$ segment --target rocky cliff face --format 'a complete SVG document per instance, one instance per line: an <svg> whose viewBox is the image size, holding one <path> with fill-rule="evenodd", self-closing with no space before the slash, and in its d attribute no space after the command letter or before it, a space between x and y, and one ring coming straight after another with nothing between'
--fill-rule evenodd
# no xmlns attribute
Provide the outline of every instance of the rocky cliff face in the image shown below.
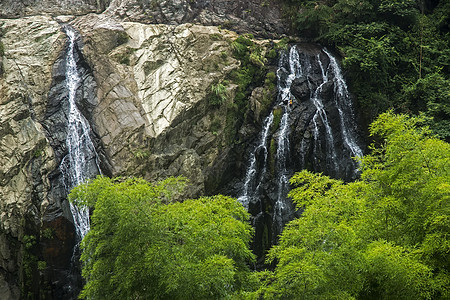
<svg viewBox="0 0 450 300"><path fill-rule="evenodd" d="M274 92L275 74L254 82L243 91L231 74L244 68L241 61L233 57L233 43L240 33L252 33L259 38L257 42L263 61L269 58L263 72L275 72L277 63L273 53L268 56L268 48L273 48L273 38L279 38L288 32L281 18L279 3L274 0L197 0L46 0L42 1L1 1L0 6L0 22L0 40L4 49L0 59L0 292L4 299L34 298L47 299L74 299L81 285L78 266L72 260L75 232L59 165L67 150L65 144L67 133L67 94L65 68L67 40L62 28L70 23L79 34L74 54L81 81L76 93L77 106L93 128L92 138L99 154L101 171L108 176L141 176L149 180L158 180L171 176L185 176L190 183L185 196L192 197L220 192L238 196L247 165L249 152L256 140L264 119L276 97ZM313 157L312 148L303 147L303 140L313 140L311 90L322 75L318 73L306 78L299 78L292 84L292 92L298 100L292 107L293 115L289 125L292 130L292 152L296 154L292 166L313 168L305 164L305 160L325 161L325 157ZM221 103L215 103L212 87L225 82ZM312 47L307 54L314 58L321 49ZM244 96L245 105L236 102L238 92ZM272 238L260 235L259 245ZM271 199L265 199L267 207L275 205ZM271 219L269 215L264 226L270 227ZM324 85L324 94L333 87ZM333 102L331 98L324 102L326 107ZM327 168L325 163L317 170Z"/></svg>
<svg viewBox="0 0 450 300"><path fill-rule="evenodd" d="M231 82L226 89L227 101L221 105L211 105L211 86L226 79L232 71L240 68L240 62L232 57L231 41L238 35L225 27L262 36L278 36L284 32L278 15L263 22L269 7L261 1L111 1L81 0L77 2L61 1L3 1L0 5L0 15L9 19L0 19L0 40L4 48L1 58L0 97L0 293L4 299L34 298L49 299L74 299L81 284L77 267L71 259L75 242L75 231L59 169L60 162L65 153L67 94L65 87L64 63L67 38L61 29L64 23L71 23L80 33L76 55L82 82L77 91L77 105L92 125L95 143L100 154L102 171L107 175L142 176L151 181L181 174L190 180L187 196L215 193L220 186L240 173L245 164L242 160L245 144L230 142L230 131L237 132L233 103L237 85ZM257 115L261 109L259 103L262 94L260 89L252 98L254 112L243 112L239 119L246 115ZM86 13L105 11L102 15ZM82 15L58 17L59 14ZM263 46L271 41L260 41Z"/></svg>
<svg viewBox="0 0 450 300"><path fill-rule="evenodd" d="M15 18L36 15L79 15L94 12L102 12L109 4L110 0L45 0L41 1L31 0L3 0L0 4L0 18Z"/></svg>
<svg viewBox="0 0 450 300"><path fill-rule="evenodd" d="M218 26L222 28L232 30L239 33L252 33L258 36L265 37L276 37L286 33L287 23L282 20L281 4L275 0L199 0L195 1L187 0L113 0L111 4L106 11L109 16L115 16L127 21L135 21L143 23L177 25L187 23Z"/></svg>

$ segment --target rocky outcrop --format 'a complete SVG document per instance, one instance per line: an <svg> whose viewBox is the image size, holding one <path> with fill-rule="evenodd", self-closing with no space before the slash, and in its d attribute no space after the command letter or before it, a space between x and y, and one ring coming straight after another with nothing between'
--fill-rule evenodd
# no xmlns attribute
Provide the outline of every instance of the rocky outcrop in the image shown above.
<svg viewBox="0 0 450 300"><path fill-rule="evenodd" d="M191 183L186 195L192 197L207 193L215 193L222 182L229 181L237 175L236 162L244 165L241 154L245 145L241 143L238 148L229 139L237 120L228 119L237 85L232 83L227 84L226 101L220 105L211 104L211 86L225 79L241 65L232 55L231 41L237 37L236 33L218 27L189 24L174 25L150 24L117 21L107 14L78 17L50 17L38 16L0 21L5 54L2 58L2 74L0 78L0 161L0 219L0 293L7 299L17 299L25 292L44 299L74 299L79 284L79 272L71 261L76 237L59 165L67 150L64 143L68 131L64 121L67 117L67 91L65 87L65 57L66 37L61 29L64 22L70 22L83 36L77 41L76 59L82 83L77 91L77 105L93 127L93 138L99 151L103 172L107 175L142 176L150 180L158 180L171 176L185 175Z"/></svg>
<svg viewBox="0 0 450 300"><path fill-rule="evenodd" d="M106 17L90 15L74 21L74 25L79 28L84 38L84 52L93 69L93 73L98 83L97 92L98 103L93 112L94 125L102 141L114 175L125 174L141 175L150 180L157 180L168 176L179 175L187 177L191 184L190 197L204 193L205 173L208 165L215 161L220 153L215 146L223 142L223 137L210 129L212 121L222 122L226 111L226 105L221 109L210 106L207 99L211 85L223 79L233 70L239 67L239 63L231 56L230 40L236 37L235 33L217 28L189 24L177 25L147 25L129 22L117 22Z"/></svg>
<svg viewBox="0 0 450 300"><path fill-rule="evenodd" d="M56 16L59 15L79 15L94 12L102 12L109 4L110 0L42 0L38 1L34 0L4 0L0 2L0 18L17 18L26 16L39 15L43 14Z"/></svg>
<svg viewBox="0 0 450 300"><path fill-rule="evenodd" d="M67 15L84 15L90 13L100 13L105 11L106 15L123 21L136 22L147 24L155 24L178 25L189 23L207 26L220 26L224 29L228 29L240 33L252 33L259 37L274 38L287 33L289 29L288 23L283 20L282 4L275 0L191 0L46 0L38 1L16 0L5 0L0 2L0 18L16 18L41 14L54 16Z"/></svg>
<svg viewBox="0 0 450 300"><path fill-rule="evenodd" d="M62 46L59 24L46 17L35 17L12 21L2 20L1 25L3 34L2 42L5 46L5 54L3 58L3 74L0 80L0 216L0 237L1 241L0 262L0 293L4 299L18 299L20 292L33 292L39 288L39 275L29 270L36 270L36 264L43 258L38 256L39 236L42 218L50 202L48 195L50 188L49 173L56 167L52 149L47 140L42 127L38 121L43 115L45 109L48 86L52 79L52 64Z"/></svg>
<svg viewBox="0 0 450 300"><path fill-rule="evenodd" d="M106 11L107 14L119 17L124 20L144 23L177 25L185 23L191 23L205 25L221 26L222 28L232 30L239 33L253 33L258 36L263 37L277 37L287 33L289 26L283 20L281 2L274 0L199 0L195 1L187 0L113 0L111 4Z"/></svg>

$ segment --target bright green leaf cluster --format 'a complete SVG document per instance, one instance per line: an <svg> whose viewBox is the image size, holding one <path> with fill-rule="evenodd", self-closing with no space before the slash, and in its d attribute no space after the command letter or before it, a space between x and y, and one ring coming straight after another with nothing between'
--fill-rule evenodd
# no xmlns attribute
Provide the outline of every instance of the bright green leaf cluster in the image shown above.
<svg viewBox="0 0 450 300"><path fill-rule="evenodd" d="M151 184L141 179L111 179L104 177L99 177L91 182L80 186L73 190L70 197L93 207L91 229L82 242L83 276L86 280L86 284L81 294L81 298L94 299L223 299L247 289L251 273L247 265L255 259L248 247L252 233L252 228L248 223L249 215L239 202L234 199L223 196L206 197L182 202L170 202L171 197L178 192L182 180L172 178L157 184Z"/></svg>
<svg viewBox="0 0 450 300"><path fill-rule="evenodd" d="M428 129L417 129L418 120L385 112L371 125L371 132L380 143L372 148L373 154L362 159L362 178L358 181L346 184L319 174L304 171L297 173L290 182L297 187L289 193L298 207L304 210L302 216L288 224L281 235L279 244L269 251L268 262L277 263L275 271L266 275L261 288L254 296L266 299L449 299L450 276L450 145L429 135Z"/></svg>

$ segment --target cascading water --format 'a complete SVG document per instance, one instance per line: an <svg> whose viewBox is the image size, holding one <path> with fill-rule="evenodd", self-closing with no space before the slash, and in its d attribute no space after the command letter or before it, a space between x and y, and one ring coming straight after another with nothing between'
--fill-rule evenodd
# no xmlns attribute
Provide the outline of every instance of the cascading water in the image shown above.
<svg viewBox="0 0 450 300"><path fill-rule="evenodd" d="M353 112L351 99L340 69L335 58L325 49L321 49L327 57L329 61L327 68L324 67L319 53L314 57L320 69L321 81L315 83L317 88L313 88L314 84L309 82L310 87L313 92L311 99L316 109L313 117L314 139L314 147L316 152L319 149L326 152L327 165L333 168L335 177L339 177L339 174L343 174L346 167L340 162L344 154L341 148L339 156L336 148L335 135L339 135L342 141L342 147L347 149L350 157L362 157L363 153L355 139L355 133ZM339 122L339 130L333 130L329 117L329 112L326 111L322 98L326 95L325 87L329 87L330 83L333 87L333 97L334 103L328 110L337 110ZM319 120L324 130L323 135L325 138L325 148L321 143L320 138L322 134L320 130ZM350 160L354 174L357 174L357 164L354 160ZM333 171L329 173L333 176Z"/></svg>
<svg viewBox="0 0 450 300"><path fill-rule="evenodd" d="M329 67L334 75L333 79L334 83L334 87L335 103L338 110L341 123L342 134L346 144L350 150L353 157L362 157L363 155L362 149L359 147L354 137L356 136L355 132L355 128L349 124L348 120L353 120L353 115L352 102L348 91L347 86L343 78L342 73L337 63L335 58L324 48L324 53L329 57L330 63Z"/></svg>
<svg viewBox="0 0 450 300"><path fill-rule="evenodd" d="M263 129L260 135L260 139L256 147L250 156L250 162L247 170L243 189L243 193L238 199L243 205L247 210L249 207L249 203L254 202L258 200L259 193L262 181L265 175L267 167L267 157L268 153L267 144L267 139L269 135L269 131L271 126L273 122L273 113L271 112L268 117L264 120L264 124ZM262 168L258 168L257 161L257 153L262 153L263 160L261 164Z"/></svg>
<svg viewBox="0 0 450 300"><path fill-rule="evenodd" d="M277 74L278 95L273 109L263 123L259 139L250 156L239 200L252 213L255 230L254 250L259 257L264 256L264 251L268 249L267 243L276 243L284 225L294 217L295 210L291 200L287 198L289 187L289 179L295 171L306 169L327 174L333 177L348 180L356 178L358 165L352 157L361 157L363 153L357 140L351 100L341 71L334 57L325 49L318 49L310 46L305 51L294 46L287 51L281 54Z"/></svg>
<svg viewBox="0 0 450 300"><path fill-rule="evenodd" d="M325 128L325 134L327 149L328 154L327 159L331 165L333 165L336 170L338 170L338 167L336 159L337 155L334 146L334 139L331 127L326 111L324 110L324 106L320 97L323 87L328 82L328 78L323 67L319 54L316 57L318 64L319 64L323 82L317 87L313 94L312 98L312 102L316 109L313 119L314 125L314 129L315 147L319 147L319 134L320 136L319 128L317 122L319 117L322 123Z"/></svg>
<svg viewBox="0 0 450 300"><path fill-rule="evenodd" d="M277 170L276 174L277 180L277 198L274 206L273 219L273 229L275 238L286 222L290 219L293 212L292 202L287 199L287 195L289 188L289 178L292 174L287 170L287 163L290 159L289 124L289 119L293 97L290 90L293 81L303 75L297 49L294 45L290 49L288 57L284 52L281 56L277 72L278 104L282 106L283 112L280 122L278 133L276 158L277 166Z"/></svg>
<svg viewBox="0 0 450 300"><path fill-rule="evenodd" d="M79 110L77 106L76 99L77 90L80 86L81 80L78 70L75 55L76 33L71 27L67 26L65 30L69 43L67 48L66 67L66 85L68 92L68 99L69 105L67 131L66 145L67 149L67 155L61 160L60 170L63 175L64 183L67 193L74 187L91 177L101 173L100 171L98 155L90 136L91 130L89 123ZM89 229L89 210L85 207L80 207L70 202L70 208L72 213L77 235L80 241L85 236Z"/></svg>

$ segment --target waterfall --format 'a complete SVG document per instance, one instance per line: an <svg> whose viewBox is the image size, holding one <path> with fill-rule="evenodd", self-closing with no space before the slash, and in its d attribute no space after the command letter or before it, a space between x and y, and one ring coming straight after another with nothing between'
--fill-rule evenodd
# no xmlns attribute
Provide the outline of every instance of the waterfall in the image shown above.
<svg viewBox="0 0 450 300"><path fill-rule="evenodd" d="M350 157L363 157L363 152L356 140L354 115L352 107L352 102L344 79L340 68L336 60L325 48L321 50L327 57L329 61L328 65L325 69L319 53L314 57L320 69L321 81L318 82L311 99L315 107L315 112L313 117L314 139L314 147L315 151L325 148L326 154L327 165L332 167L335 171L330 173L337 177L341 174L345 174L346 164L353 164L353 173L355 177L359 169L356 161L350 160L342 164L342 159L344 155L344 150L340 149L340 155L336 148L335 135L339 135L342 140L342 146L346 149ZM324 88L331 84L333 87L333 105L328 105L338 111L339 126L338 130L333 129L327 112L323 103ZM322 147L320 138L324 134L325 143L325 147ZM310 87L314 86L310 81ZM319 120L322 125L318 126ZM325 132L320 132L321 128Z"/></svg>
<svg viewBox="0 0 450 300"><path fill-rule="evenodd" d="M287 199L287 195L289 188L289 181L290 173L287 168L287 163L290 158L290 144L289 137L290 133L289 126L289 117L291 110L291 101L293 97L290 90L293 81L303 75L298 52L296 45L290 48L288 57L283 53L280 58L279 65L277 72L277 85L278 91L277 104L282 106L283 112L280 122L280 127L278 133L276 158L277 166L277 170L276 174L277 180L277 196L274 208L273 216L274 232L279 234L283 226L291 217L293 210L292 202ZM287 105L285 101L289 101Z"/></svg>
<svg viewBox="0 0 450 300"><path fill-rule="evenodd" d="M322 83L318 86L314 92L311 100L314 105L316 109L313 119L314 125L314 131L315 145L316 149L321 147L318 144L320 143L319 136L320 135L319 128L317 122L319 117L325 129L325 134L327 153L327 159L330 165L333 165L334 169L338 172L337 156L336 151L334 145L334 139L330 123L321 98L320 95L322 91L324 85L328 83L328 78L323 67L319 54L317 54L316 58L319 65L322 77Z"/></svg>
<svg viewBox="0 0 450 300"><path fill-rule="evenodd" d="M354 138L356 135L354 126L351 126L348 121L354 119L354 113L352 107L352 102L348 91L347 86L343 78L342 73L337 63L335 58L325 49L323 49L324 52L328 57L330 61L330 66L331 70L334 75L333 77L334 85L335 104L338 110L341 123L342 133L345 143L350 150L353 157L363 157L363 152Z"/></svg>
<svg viewBox="0 0 450 300"><path fill-rule="evenodd" d="M250 158L250 162L247 169L243 189L243 194L237 199L242 203L244 207L248 210L250 201L255 201L259 194L260 189L262 181L266 172L267 164L266 166L268 152L267 145L267 140L269 135L269 131L273 122L274 117L272 112L267 116L263 123L263 128L260 134L259 142L255 148L251 153ZM257 154L262 152L263 158L261 164L257 164ZM258 165L262 165L262 169L258 170Z"/></svg>
<svg viewBox="0 0 450 300"><path fill-rule="evenodd" d="M79 110L76 101L77 91L82 81L77 67L76 52L76 33L73 28L66 26L65 30L68 40L68 44L66 56L66 85L68 92L68 99L69 105L66 143L67 151L67 155L63 157L60 167L61 172L63 175L64 183L67 193L74 187L91 177L101 173L100 171L98 155L91 139L91 129L89 123ZM70 208L72 213L77 235L80 240L85 236L89 229L89 212L87 207L80 207L70 202Z"/></svg>
<svg viewBox="0 0 450 300"><path fill-rule="evenodd" d="M358 142L351 98L340 68L335 58L325 49L309 46L304 49L293 46L288 50L281 53L277 71L277 84L278 92L273 108L264 121L256 143L249 154L249 160L238 199L251 213L255 230L254 251L261 260L271 243L276 243L284 225L292 219L296 213L293 203L287 196L289 189L289 179L297 170L306 169L324 173L332 177L350 180L356 178L358 165L353 158L362 156L363 152Z"/></svg>

